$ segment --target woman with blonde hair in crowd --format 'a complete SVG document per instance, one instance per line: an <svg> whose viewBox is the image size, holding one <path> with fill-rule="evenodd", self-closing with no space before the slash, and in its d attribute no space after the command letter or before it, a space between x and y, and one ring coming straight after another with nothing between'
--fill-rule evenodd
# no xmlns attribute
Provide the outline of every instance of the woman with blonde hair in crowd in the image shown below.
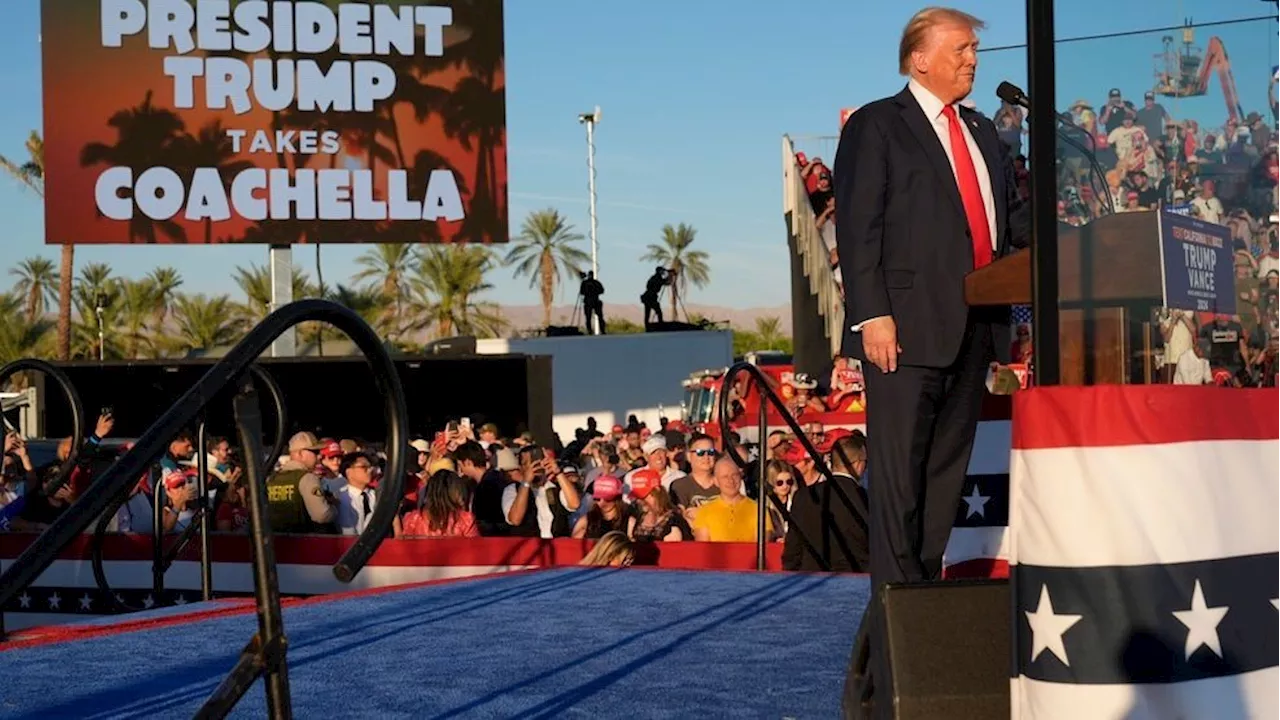
<svg viewBox="0 0 1280 720"><path fill-rule="evenodd" d="M474 516L468 509L469 501L465 481L454 472L442 469L434 473L424 485L421 507L406 514L403 523L403 533L405 537L478 537L479 533Z"/></svg>
<svg viewBox="0 0 1280 720"><path fill-rule="evenodd" d="M605 567L630 567L634 561L634 554L632 542L624 533L617 531L612 531L607 533L598 540L592 550L580 561L579 565Z"/></svg>
<svg viewBox="0 0 1280 720"><path fill-rule="evenodd" d="M628 533L633 540L639 542L655 542L692 540L693 534L684 518L677 512L668 492L661 485L661 477L657 471L647 467L633 472L631 480L631 493L636 502L637 512L628 520Z"/></svg>
<svg viewBox="0 0 1280 720"><path fill-rule="evenodd" d="M789 512L794 494L797 474L794 468L783 460L772 459L767 462L765 469L768 492L775 497ZM767 507L773 530L769 537L770 542L782 541L786 537L787 527L782 515L773 502L769 500Z"/></svg>

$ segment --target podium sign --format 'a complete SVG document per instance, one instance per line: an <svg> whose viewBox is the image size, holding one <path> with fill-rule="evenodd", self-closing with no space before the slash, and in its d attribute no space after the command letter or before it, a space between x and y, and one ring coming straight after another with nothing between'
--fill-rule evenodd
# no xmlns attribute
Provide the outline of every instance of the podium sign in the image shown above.
<svg viewBox="0 0 1280 720"><path fill-rule="evenodd" d="M1236 302L1231 231L1225 226L1162 210L1159 214L1159 238L1164 306L1176 309L1232 315L1236 314Z"/></svg>

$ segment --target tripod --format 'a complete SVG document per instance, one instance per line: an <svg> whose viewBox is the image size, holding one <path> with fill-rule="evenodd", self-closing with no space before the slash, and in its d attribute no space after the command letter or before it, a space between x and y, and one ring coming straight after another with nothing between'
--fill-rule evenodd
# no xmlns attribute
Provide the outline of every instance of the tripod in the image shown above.
<svg viewBox="0 0 1280 720"><path fill-rule="evenodd" d="M679 322L679 314L683 313L686 322L690 321L690 315L685 304L684 297L679 294L675 294L676 304L674 316L670 320ZM663 295L668 292L675 293L674 280L673 284L664 288L660 293L657 301L660 307L663 300Z"/></svg>
<svg viewBox="0 0 1280 720"><path fill-rule="evenodd" d="M580 291L575 301L575 306L569 323L574 327L578 327L580 311L582 315L583 326L587 335L605 335L605 327L602 311L598 314L589 310L586 305L585 298Z"/></svg>

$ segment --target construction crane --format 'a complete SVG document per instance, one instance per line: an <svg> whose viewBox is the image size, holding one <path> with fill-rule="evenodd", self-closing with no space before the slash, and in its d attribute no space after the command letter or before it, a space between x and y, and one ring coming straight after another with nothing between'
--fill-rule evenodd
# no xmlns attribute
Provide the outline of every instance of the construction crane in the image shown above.
<svg viewBox="0 0 1280 720"><path fill-rule="evenodd" d="M1222 90L1230 119L1238 122L1243 119L1244 113L1240 103L1225 46L1219 37L1211 37L1206 52L1194 44L1194 31L1188 19L1182 33L1182 43L1179 49L1171 35L1162 37L1163 52L1155 56L1155 92L1166 97L1197 97L1207 94L1211 74L1216 71Z"/></svg>

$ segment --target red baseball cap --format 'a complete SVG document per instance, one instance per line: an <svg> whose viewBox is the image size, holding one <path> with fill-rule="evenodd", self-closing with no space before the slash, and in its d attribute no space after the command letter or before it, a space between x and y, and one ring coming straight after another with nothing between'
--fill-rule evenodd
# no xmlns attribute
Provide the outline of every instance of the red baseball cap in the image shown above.
<svg viewBox="0 0 1280 720"><path fill-rule="evenodd" d="M661 487L661 476L655 469L644 467L632 473L630 483L631 491L631 495L638 499L643 499L649 495L654 489Z"/></svg>
<svg viewBox="0 0 1280 720"><path fill-rule="evenodd" d="M782 459L787 463L791 465L795 465L804 460L811 459L807 451L804 446L797 442L790 442L782 454Z"/></svg>
<svg viewBox="0 0 1280 720"><path fill-rule="evenodd" d="M614 477L605 475L597 478L593 481L593 487L592 494L595 499L600 500L616 500L622 495L622 484L620 480Z"/></svg>
<svg viewBox="0 0 1280 720"><path fill-rule="evenodd" d="M188 483L188 477L186 473L180 470L174 470L166 473L163 477L163 482L167 490L172 490L185 485Z"/></svg>
<svg viewBox="0 0 1280 720"><path fill-rule="evenodd" d="M816 447L818 451L824 454L829 453L837 440L852 435L852 431L845 428L835 428L824 433L823 442Z"/></svg>
<svg viewBox="0 0 1280 720"><path fill-rule="evenodd" d="M320 457L325 458L331 458L340 457L344 455L340 444L336 441L330 440L325 445L319 452Z"/></svg>
<svg viewBox="0 0 1280 720"><path fill-rule="evenodd" d="M624 427L619 424L614 424L611 429L611 434L619 435L624 433Z"/></svg>

